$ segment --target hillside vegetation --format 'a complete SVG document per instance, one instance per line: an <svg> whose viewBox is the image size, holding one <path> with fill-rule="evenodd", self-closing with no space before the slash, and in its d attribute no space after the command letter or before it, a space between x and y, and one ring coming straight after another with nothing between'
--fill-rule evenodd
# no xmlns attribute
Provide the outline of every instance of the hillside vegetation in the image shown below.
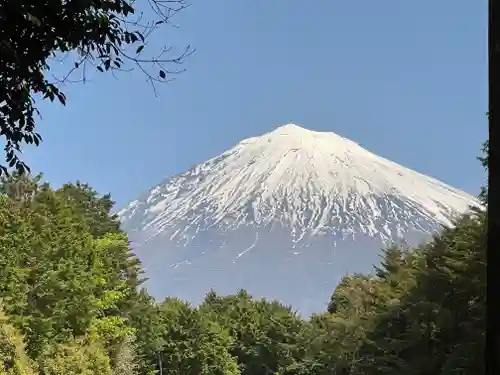
<svg viewBox="0 0 500 375"><path fill-rule="evenodd" d="M476 211L461 218L454 228L446 228L428 243L416 248L391 247L386 250L373 275L352 275L345 277L332 293L328 311L306 319L296 314L293 309L277 302L254 299L244 291L232 296L221 296L209 291L203 303L196 308L173 297L158 303L142 288L142 268L112 212L113 202L109 196L101 196L86 184L74 183L55 189L41 182L40 177L14 176L4 178L0 186L0 375L146 375L150 374L209 375L314 375L383 374L462 375L483 373L484 360L486 268L486 214Z"/></svg>

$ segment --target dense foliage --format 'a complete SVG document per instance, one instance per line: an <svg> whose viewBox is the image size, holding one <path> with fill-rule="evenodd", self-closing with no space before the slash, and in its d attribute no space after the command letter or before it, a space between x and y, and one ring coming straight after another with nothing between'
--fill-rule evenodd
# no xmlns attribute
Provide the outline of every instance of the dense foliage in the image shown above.
<svg viewBox="0 0 500 375"><path fill-rule="evenodd" d="M3 179L0 187L0 375L145 375L149 374L210 375L296 375L421 374L426 375L477 374L482 372L485 328L485 266L487 216L481 212L474 212L460 219L454 228L446 228L428 243L412 250L395 245L386 249L380 263L371 275L356 274L345 277L333 292L327 311L306 319L278 302L254 299L244 291L232 296L221 296L211 291L197 308L172 297L157 303L141 287L141 265L132 252L115 216L111 212L113 202L109 196L101 196L86 184L76 183L55 189L41 182L41 178L15 175Z"/></svg>

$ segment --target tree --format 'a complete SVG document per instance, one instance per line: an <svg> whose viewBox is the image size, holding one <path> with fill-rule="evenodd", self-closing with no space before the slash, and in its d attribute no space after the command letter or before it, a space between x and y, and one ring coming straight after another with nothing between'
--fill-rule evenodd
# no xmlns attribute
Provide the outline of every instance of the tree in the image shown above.
<svg viewBox="0 0 500 375"><path fill-rule="evenodd" d="M163 343L158 354L158 369L160 373L176 375L239 375L240 371L236 360L230 353L233 341L227 330L217 323L184 302L174 298L168 298L159 307L159 323L162 328Z"/></svg>
<svg viewBox="0 0 500 375"><path fill-rule="evenodd" d="M145 290L139 290L140 263L131 252L126 235L120 229L111 212L112 202L110 196L102 196L86 185L77 183L55 190L36 177L13 174L0 181L0 297L3 306L0 312L0 375L128 375L178 374L195 375L370 375L381 374L436 375L475 374L484 371L486 288L486 250L488 215L482 210L474 210L437 234L426 244L410 249L398 244L383 250L383 256L373 275L356 274L345 277L333 292L327 312L305 320L280 302L255 299L243 290L233 296L219 296L211 290L198 308L172 297L158 304Z"/></svg>
<svg viewBox="0 0 500 375"><path fill-rule="evenodd" d="M126 236L120 233L110 233L95 239L86 216L69 196L64 192L46 187L29 189L34 191L27 200L0 195L0 296L3 300L5 310L25 336L28 354L36 358L43 353L47 346L65 342L73 337L88 337L106 344L110 352L132 331L127 323L135 298L139 267L131 254ZM32 186L25 183L27 176L19 176L24 186ZM8 183L15 185L15 180Z"/></svg>
<svg viewBox="0 0 500 375"><path fill-rule="evenodd" d="M96 343L89 344L76 340L66 343L56 344L50 347L40 361L40 367L44 375L94 375L98 374L105 375L112 375L110 361L104 350Z"/></svg>
<svg viewBox="0 0 500 375"><path fill-rule="evenodd" d="M402 373L415 374L475 374L484 372L485 327L486 257L486 236L487 216L483 213L463 217L454 228L445 229L423 248L417 250L425 261L414 265L414 287L406 292L395 304L381 305L371 330L358 353L357 373L378 374L382 371L386 374L398 374Z"/></svg>
<svg viewBox="0 0 500 375"><path fill-rule="evenodd" d="M7 318L0 308L0 375L35 375L34 367L33 363L26 354L23 339L17 329L9 323Z"/></svg>
<svg viewBox="0 0 500 375"><path fill-rule="evenodd" d="M149 295L146 290L142 289L135 297L135 302L130 312L130 324L135 330L135 348L137 356L139 370L140 374L156 374L158 370L162 349L165 344L164 335L164 331L159 307L154 298Z"/></svg>
<svg viewBox="0 0 500 375"><path fill-rule="evenodd" d="M26 175L22 175L18 173L14 173L9 176L3 175L0 179L0 194L5 196L14 201L31 201L37 192L38 193L41 189L45 189L49 186L41 183L42 173L35 176Z"/></svg>
<svg viewBox="0 0 500 375"><path fill-rule="evenodd" d="M489 159L489 142L487 139L487 141L483 143L483 146L482 151L483 155L479 157L478 158L485 170L488 171ZM488 186L487 185L481 187L481 191L479 196L481 200L484 204L487 204L488 200Z"/></svg>
<svg viewBox="0 0 500 375"><path fill-rule="evenodd" d="M138 361L136 351L136 346L134 345L134 341L135 337L128 335L123 339L117 352L115 356L113 365L112 370L113 375L138 375Z"/></svg>
<svg viewBox="0 0 500 375"><path fill-rule="evenodd" d="M64 106L66 98L59 85L72 81L74 72L81 72L80 82L85 80L90 68L101 72L125 70L135 66L145 73L150 84L167 81L171 75L179 72L168 67L179 64L192 52L189 48L174 57L167 57L171 49L165 48L149 56L144 56L147 37L160 27L169 23L172 16L186 7L184 0L152 0L148 2L152 7L144 13L138 9L138 3L133 0L2 0L0 4L0 134L5 140L5 159L8 166L0 165L0 174L8 172L7 167L14 167L19 173L30 169L19 157L23 144L40 144L42 138L36 131L36 117L38 111L35 105L35 99L59 100ZM75 63L65 77L50 77L49 72L51 59L66 53Z"/></svg>
<svg viewBox="0 0 500 375"><path fill-rule="evenodd" d="M88 221L92 235L97 238L109 233L123 233L120 229L120 223L117 215L111 212L115 203L111 198L110 194L101 195L94 189L87 184L78 181L75 183L69 183L65 184L58 190L63 196L74 204L75 208Z"/></svg>
<svg viewBox="0 0 500 375"><path fill-rule="evenodd" d="M275 301L259 300L254 300L246 291L242 290L235 296L219 297L213 292L208 293L204 301L200 307L200 311L225 328L234 339L234 343L231 349L232 355L236 357L243 375L263 375L277 373L291 366L305 356L306 349L305 345L309 327L308 323L289 308Z"/></svg>

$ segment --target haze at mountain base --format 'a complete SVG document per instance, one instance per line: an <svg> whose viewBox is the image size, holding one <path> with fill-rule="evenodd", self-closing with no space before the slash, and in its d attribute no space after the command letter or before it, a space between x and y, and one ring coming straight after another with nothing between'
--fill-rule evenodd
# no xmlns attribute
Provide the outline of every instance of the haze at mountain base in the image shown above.
<svg viewBox="0 0 500 375"><path fill-rule="evenodd" d="M403 239L414 246L444 225L451 225L453 220L472 206L481 207L476 199L445 184L379 157L351 141L332 133L313 132L291 123L261 136L243 140L233 148L155 187L119 212L120 218L145 266L149 291L156 297L175 296L197 303L211 289L224 294L233 293L242 288L257 296L280 300L306 314L324 310L330 294L340 279L348 273L370 271L372 264L377 263L380 248L386 244Z"/></svg>

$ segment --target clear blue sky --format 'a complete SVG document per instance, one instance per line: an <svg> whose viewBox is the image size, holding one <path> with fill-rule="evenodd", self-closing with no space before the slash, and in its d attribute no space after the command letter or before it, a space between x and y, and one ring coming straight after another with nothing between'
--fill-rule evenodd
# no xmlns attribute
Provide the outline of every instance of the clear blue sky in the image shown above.
<svg viewBox="0 0 500 375"><path fill-rule="evenodd" d="M118 80L110 76L96 75L91 83L67 87L68 105L43 104L40 128L44 141L38 149L31 149L24 154L36 172L44 172L46 179L56 185L79 179L87 182L103 193L110 192L120 206L161 180L220 153L243 138L261 134L283 123L294 122L312 129L332 131L358 142L370 151L474 194L478 192L485 176L476 159L482 142L487 138L487 44L487 0L354 1L236 0L194 0L191 7L176 19L180 29L166 29L161 36L163 42L179 48L191 43L198 51L184 64L188 71L161 89L158 99L139 73L122 74Z"/></svg>

